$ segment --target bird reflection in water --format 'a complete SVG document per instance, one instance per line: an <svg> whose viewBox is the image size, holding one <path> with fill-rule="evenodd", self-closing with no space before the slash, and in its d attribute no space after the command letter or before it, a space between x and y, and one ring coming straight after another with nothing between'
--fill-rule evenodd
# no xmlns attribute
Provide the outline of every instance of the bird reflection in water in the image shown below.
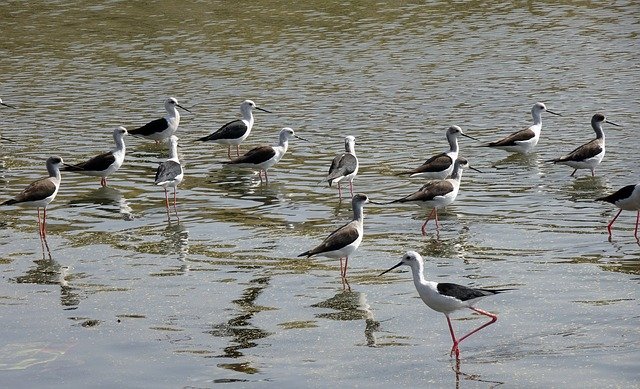
<svg viewBox="0 0 640 389"><path fill-rule="evenodd" d="M315 308L327 308L335 310L337 312L320 313L315 317L341 321L364 320L365 327L364 331L366 346L374 347L377 346L375 332L380 332L380 322L375 320L364 293L347 290L343 290L327 300L311 305Z"/></svg>
<svg viewBox="0 0 640 389"><path fill-rule="evenodd" d="M215 357L217 358L229 358L238 359L244 356L241 350L256 347L257 345L256 341L268 337L271 333L256 327L251 324L251 320L256 313L268 308L255 305L255 301L268 285L270 281L270 277L261 277L249 281L249 287L245 289L241 297L232 302L238 307L236 315L225 322L211 325L211 329L205 332L217 337L231 337L230 344L224 348L224 353ZM218 364L219 367L248 374L258 373L260 371L248 361L246 362L232 363L222 363Z"/></svg>
<svg viewBox="0 0 640 389"><path fill-rule="evenodd" d="M536 168L536 172L538 172L540 164L538 158L537 153L533 152L533 153L524 154L518 153L509 154L508 156L498 161L494 162L491 166L499 170L513 168L513 166L525 167L530 168Z"/></svg>
<svg viewBox="0 0 640 389"><path fill-rule="evenodd" d="M162 231L163 243L167 255L176 254L180 263L179 266L173 266L167 269L163 269L157 274L162 276L175 275L185 275L190 269L189 263L187 259L189 252L189 232L184 224L176 222L176 223L169 222L164 230Z"/></svg>
<svg viewBox="0 0 640 389"><path fill-rule="evenodd" d="M489 388L494 388L499 386L505 384L505 382L498 381L494 381L483 379L477 374L473 374L465 373L461 371L461 362L459 358L457 358L451 363L453 363L451 367L455 374L455 388L458 389L460 388L461 379L472 381L481 382L489 384Z"/></svg>
<svg viewBox="0 0 640 389"><path fill-rule="evenodd" d="M42 258L34 261L35 266L28 269L24 275L12 279L13 282L18 283L45 285L59 285L61 293L60 301L62 306L66 310L76 309L80 299L76 289L70 286L68 281L73 278L69 272L69 268L61 265L53 259L46 238L41 239L42 249Z"/></svg>
<svg viewBox="0 0 640 389"><path fill-rule="evenodd" d="M133 212L128 202L124 197L121 191L112 187L100 187L100 188L92 190L84 195L83 197L75 199L68 203L72 205L77 204L94 204L102 206L110 206L108 207L100 207L98 208L110 213L119 213L124 220L133 220L134 218ZM114 205L117 207L110 207Z"/></svg>

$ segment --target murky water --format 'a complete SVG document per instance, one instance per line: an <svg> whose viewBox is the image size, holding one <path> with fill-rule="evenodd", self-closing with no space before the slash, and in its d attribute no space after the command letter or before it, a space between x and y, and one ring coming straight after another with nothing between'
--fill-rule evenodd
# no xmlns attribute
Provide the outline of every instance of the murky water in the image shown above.
<svg viewBox="0 0 640 389"><path fill-rule="evenodd" d="M169 2L162 4L57 1L38 5L11 2L0 5L2 28L0 50L1 98L19 110L0 109L2 134L18 142L1 145L0 201L8 198L45 173L44 160L54 153L73 163L112 147L111 130L121 124L131 129L163 114L162 100L173 95L194 114L184 113L178 134L187 177L179 189L180 223L166 223L163 192L152 184L156 163L166 158L166 149L128 137L126 163L102 190L97 179L64 173L61 191L49 209L47 248L40 245L33 210L4 208L0 212L0 294L2 325L0 338L0 382L7 387L206 387L235 381L245 386L353 386L570 387L630 387L639 381L640 343L638 296L640 248L633 238L634 214L625 211L616 223L612 242L607 241L606 226L616 210L592 199L638 180L637 152L640 117L637 7L632 1L612 4L577 3L483 4L426 4L351 2L320 5L315 2ZM337 202L337 192L319 183L332 158L342 150L344 135L355 135L361 166L355 189L378 201L391 200L419 188L421 182L394 175L445 149L444 130L453 123L486 142L531 124L530 108L538 100L565 116L543 116L543 134L536 153L522 157L477 147L473 140L461 139L461 153L483 174L465 170L459 199L441 215L441 233L419 234L426 213L414 206L367 206L364 243L349 263L349 288L342 288L338 260L296 258L351 216L350 204ZM407 271L377 277L410 248L425 255L427 278L480 286L513 287L515 291L484 300L478 306L500 315L498 322L462 343L460 365L449 359L450 340L444 315L431 311L419 300ZM244 147L275 143L279 129L288 125L311 142L291 141L289 154L270 173L270 185L262 185L252 172L222 168L226 148L194 141L239 116L239 103L248 97L274 114L256 113L256 125ZM583 171L570 179L571 168L543 163L594 137L588 121L598 110L623 128L605 127L608 152L594 179ZM479 316L460 311L453 324L461 333L481 322Z"/></svg>

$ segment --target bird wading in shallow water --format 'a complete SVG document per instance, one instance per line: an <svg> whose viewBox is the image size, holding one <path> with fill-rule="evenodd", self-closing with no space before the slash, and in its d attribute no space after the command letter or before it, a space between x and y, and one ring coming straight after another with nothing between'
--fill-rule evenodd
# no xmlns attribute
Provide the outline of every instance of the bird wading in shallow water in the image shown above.
<svg viewBox="0 0 640 389"><path fill-rule="evenodd" d="M540 137L542 126L542 112L547 112L561 117L561 115L547 109L544 103L538 102L533 105L533 106L531 111L534 123L533 125L525 129L515 132L508 136L500 140L482 145L482 146L496 148L510 152L527 153L531 152L534 149L538 142Z"/></svg>
<svg viewBox="0 0 640 389"><path fill-rule="evenodd" d="M578 169L589 169L594 177L595 175L595 169L601 162L605 155L605 137L602 125L605 123L620 127L618 124L608 121L603 114L597 113L591 118L591 124L596 134L596 138L586 143L575 149L570 153L562 157L547 161L556 164L566 165L575 169L570 176L574 176Z"/></svg>
<svg viewBox="0 0 640 389"><path fill-rule="evenodd" d="M165 203L167 212L167 216L170 220L169 202L167 188L169 187L173 187L173 206L175 214L179 221L176 203L177 203L177 191L176 187L182 182L184 175L183 169L178 157L178 153L177 148L179 139L173 134L169 139L169 158L164 162L160 163L157 169L154 182L155 184L164 188L165 196Z"/></svg>
<svg viewBox="0 0 640 389"><path fill-rule="evenodd" d="M84 162L74 165L64 164L62 171L74 172L85 175L101 177L101 187L107 187L107 177L115 172L120 168L124 161L126 149L123 137L127 134L127 130L123 127L119 127L112 132L116 147L112 150L108 152L100 154Z"/></svg>
<svg viewBox="0 0 640 389"><path fill-rule="evenodd" d="M355 154L355 137L351 136L347 136L345 139L345 153L335 157L332 162L327 176L325 179L330 186L337 183L340 201L342 198L340 184L343 181L348 181L351 197L353 197L353 186L352 182L358 172L359 164L358 159Z"/></svg>
<svg viewBox="0 0 640 389"><path fill-rule="evenodd" d="M180 114L176 108L180 108L188 112L192 112L179 104L175 98L170 97L164 101L164 107L167 112L165 117L151 121L143 126L129 131L132 136L153 140L159 143L160 141L168 138L176 132L178 128L180 120Z"/></svg>
<svg viewBox="0 0 640 389"><path fill-rule="evenodd" d="M271 167L278 163L285 154L288 148L288 139L295 138L306 141L308 140L296 135L293 129L287 127L282 129L279 134L279 140L277 146L260 146L252 149L242 156L227 162L222 162L225 164L257 169L262 183L262 172L264 172L265 182L268 183L268 179L267 170Z"/></svg>
<svg viewBox="0 0 640 389"><path fill-rule="evenodd" d="M363 228L364 212L363 214L364 205L369 202L369 198L363 194L357 194L352 197L353 218L352 220L334 231L322 241L319 245L312 249L298 255L298 257L308 257L319 255L326 257L340 259L340 270L342 279L346 278L348 262L349 257L357 250L363 239Z"/></svg>
<svg viewBox="0 0 640 389"><path fill-rule="evenodd" d="M474 306L479 299L514 289L494 289L472 288L452 283L440 283L426 280L424 276L424 265L423 258L416 251L407 251L403 256L401 262L381 273L380 276L400 266L410 266L412 273L415 287L424 303L432 309L445 315L448 325L453 343L450 355L455 354L457 360L459 357L459 344L471 335L492 324L497 320L497 316ZM492 319L490 321L459 338L456 338L449 315L455 311L463 308L467 308Z"/></svg>
<svg viewBox="0 0 640 389"><path fill-rule="evenodd" d="M239 145L250 135L254 122L252 110L255 109L268 113L272 112L259 107L251 100L246 100L241 103L240 108L242 119L232 121L226 124L210 135L197 139L198 141L207 142L213 142L229 146L228 147L228 156L231 160L231 146L236 145L236 156L240 157L239 150Z"/></svg>
<svg viewBox="0 0 640 389"><path fill-rule="evenodd" d="M413 203L423 207L432 209L421 228L422 235L426 236L426 226L431 217L435 215L436 229L439 229L437 210L439 208L443 208L451 204L456 199L459 189L462 172L465 167L480 172L479 170L474 168L469 165L467 160L459 156L455 162L451 177L443 180L436 180L430 181L423 185L418 191L399 199L390 202L389 204L394 203Z"/></svg>
<svg viewBox="0 0 640 389"><path fill-rule="evenodd" d="M398 175L408 175L413 178L414 177L433 179L439 179L441 180L447 178L453 171L455 161L458 157L459 150L458 141L458 136L463 136L477 141L477 139L463 133L462 129L458 126L455 125L448 128L446 132L446 137L450 146L450 150L431 157L420 166L412 170L402 172Z"/></svg>
<svg viewBox="0 0 640 389"><path fill-rule="evenodd" d="M39 233L42 238L46 238L46 226L47 206L57 195L60 185L61 179L60 168L63 163L62 158L55 156L47 158L46 165L49 176L38 180L32 183L18 195L12 199L5 201L0 205L17 205L27 207L37 208L38 212L38 223ZM43 217L41 222L40 212L40 208L43 208Z"/></svg>
<svg viewBox="0 0 640 389"><path fill-rule="evenodd" d="M638 242L638 226L640 222L640 184L633 185L628 185L607 196L595 199L598 201L603 201L611 203L620 209L615 216L607 226L610 241L612 238L612 226L622 211L622 210L633 211L637 211L636 223L634 232L634 236Z"/></svg>

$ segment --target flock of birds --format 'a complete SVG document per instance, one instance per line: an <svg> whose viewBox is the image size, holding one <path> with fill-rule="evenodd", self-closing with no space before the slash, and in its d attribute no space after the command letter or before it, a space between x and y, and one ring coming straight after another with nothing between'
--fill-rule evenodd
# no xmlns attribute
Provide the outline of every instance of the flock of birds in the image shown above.
<svg viewBox="0 0 640 389"><path fill-rule="evenodd" d="M174 135L181 121L178 107L190 113L171 96L163 103L168 115L129 131L123 127L116 128L113 133L116 148L78 164L65 164L60 156L51 156L45 161L49 176L35 181L20 193L0 205L18 205L37 208L39 233L43 240L46 236L46 212L48 204L55 198L61 184L61 170L101 178L101 186L107 186L107 178L121 167L125 158L125 134L159 142L168 140L169 158L157 167L154 183L164 188L167 215L170 219L170 210L168 188L173 188L173 208L178 220L176 187L181 183L184 173L178 155L178 138ZM481 298L510 290L473 288L451 283L427 281L424 276L424 261L418 252L408 251L403 256L401 262L380 274L384 274L404 264L411 268L415 286L423 302L432 309L445 314L453 343L451 354L459 358L459 345L464 339L497 321L497 316L475 307L475 303ZM445 131L450 150L431 157L415 169L404 171L398 174L429 179L418 191L388 203L414 203L431 210L421 228L422 235L426 235L426 223L433 218L439 229L437 210L453 203L458 193L463 169L467 168L479 171L470 166L467 160L459 156L458 138L462 136L476 140L454 125ZM366 195L353 193L353 181L358 172L359 164L355 151L355 138L348 135L345 139L345 152L334 158L324 179L330 186L337 185L339 198L342 199L341 183L348 182L353 211L353 219L330 234L317 246L299 255L306 258L318 255L340 259L341 279L346 280L348 259L358 248L363 238L363 211L365 203L372 202ZM249 136L254 123L253 109L270 112L258 107L252 100L244 100L240 107L242 118L229 122L213 133L196 140L226 145L229 159L225 164L247 167L257 170L261 181L268 183L267 171L281 160L288 148L288 141L294 138L304 140L287 127L280 130L277 145L256 147L241 155L239 146ZM603 123L619 126L597 112L590 121L597 137L565 155L547 162L571 166L574 170L572 176L580 169L588 169L593 174L605 155L605 140ZM536 102L532 108L533 125L497 141L482 145L511 152L528 153L537 146L542 127L542 113L559 114L548 110L542 102ZM607 227L611 239L613 224L622 210L637 211L637 217L634 235L638 241L638 225L640 221L640 183L626 186L611 194L595 200L609 202L620 209ZM464 307L491 318L488 322L459 338L455 336L449 314ZM0 98L0 105L15 109L13 105L5 104ZM237 149L235 159L231 153L232 145ZM0 137L3 141L14 142L9 138ZM41 207L43 211L42 220L40 214Z"/></svg>

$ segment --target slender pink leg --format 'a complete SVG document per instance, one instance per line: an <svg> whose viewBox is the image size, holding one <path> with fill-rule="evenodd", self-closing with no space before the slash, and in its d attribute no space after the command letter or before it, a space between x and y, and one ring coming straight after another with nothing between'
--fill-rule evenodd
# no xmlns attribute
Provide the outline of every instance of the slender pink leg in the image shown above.
<svg viewBox="0 0 640 389"><path fill-rule="evenodd" d="M353 192L353 186L352 181L349 181L350 188L350 192L352 199L354 195Z"/></svg>
<svg viewBox="0 0 640 389"><path fill-rule="evenodd" d="M165 194L165 205L168 219L169 218L170 218L169 204L167 188L165 186L164 190Z"/></svg>
<svg viewBox="0 0 640 389"><path fill-rule="evenodd" d="M436 210L434 207L432 210L425 221L421 228L422 234L424 236L426 236L426 231L425 226L426 228L427 223L430 219L433 214Z"/></svg>
<svg viewBox="0 0 640 389"><path fill-rule="evenodd" d="M174 188L174 203L173 205L175 214L179 222L179 216L177 210L177 190L175 186Z"/></svg>
<svg viewBox="0 0 640 389"><path fill-rule="evenodd" d="M46 223L47 209L48 208L44 207L43 212L42 230L42 234L43 238L46 238Z"/></svg>
<svg viewBox="0 0 640 389"><path fill-rule="evenodd" d="M459 357L459 350L458 345L459 341L456 339L449 316L445 313L445 316L447 320L450 333L452 338L453 344L450 354L450 357L454 352L456 355L456 359L460 358Z"/></svg>
<svg viewBox="0 0 640 389"><path fill-rule="evenodd" d="M435 218L436 225L436 229L438 230L440 226L439 225L438 219L437 210L438 209L434 208Z"/></svg>
<svg viewBox="0 0 640 389"><path fill-rule="evenodd" d="M609 237L610 240L612 236L612 226L620 214L622 210L621 208L616 215L611 221L607 226Z"/></svg>
<svg viewBox="0 0 640 389"><path fill-rule="evenodd" d="M341 189L340 182L338 182L337 186L338 184L339 195L339 199L342 200Z"/></svg>
<svg viewBox="0 0 640 389"><path fill-rule="evenodd" d="M592 174L592 177L596 176L595 175L595 169L593 169L591 170Z"/></svg>
<svg viewBox="0 0 640 389"><path fill-rule="evenodd" d="M230 151L231 150L231 146L229 144L228 149L228 158L231 160L232 159Z"/></svg>
<svg viewBox="0 0 640 389"><path fill-rule="evenodd" d="M640 209L637 214L636 226L635 227L634 237L638 240L638 225L640 222Z"/></svg>
<svg viewBox="0 0 640 389"><path fill-rule="evenodd" d="M38 224L39 234L42 238L42 227L40 213L40 207L37 208L38 216Z"/></svg>
<svg viewBox="0 0 640 389"><path fill-rule="evenodd" d="M343 270L342 277L345 278L346 278L348 262L348 257L345 257L344 268L344 272Z"/></svg>
<svg viewBox="0 0 640 389"><path fill-rule="evenodd" d="M343 271L344 267L343 258L341 257L339 258L340 262L340 272L341 276L343 275Z"/></svg>
<svg viewBox="0 0 640 389"><path fill-rule="evenodd" d="M239 154L239 145L240 144L236 145L236 151L237 157L241 156Z"/></svg>
<svg viewBox="0 0 640 389"><path fill-rule="evenodd" d="M269 182L267 172L268 171L264 170L265 179L265 183L268 184Z"/></svg>
<svg viewBox="0 0 640 389"><path fill-rule="evenodd" d="M490 317L491 319L490 321L486 323L465 335L458 340L458 344L471 335L492 324L496 321L497 321L497 316L481 309L476 308L472 307L468 307L478 313Z"/></svg>

